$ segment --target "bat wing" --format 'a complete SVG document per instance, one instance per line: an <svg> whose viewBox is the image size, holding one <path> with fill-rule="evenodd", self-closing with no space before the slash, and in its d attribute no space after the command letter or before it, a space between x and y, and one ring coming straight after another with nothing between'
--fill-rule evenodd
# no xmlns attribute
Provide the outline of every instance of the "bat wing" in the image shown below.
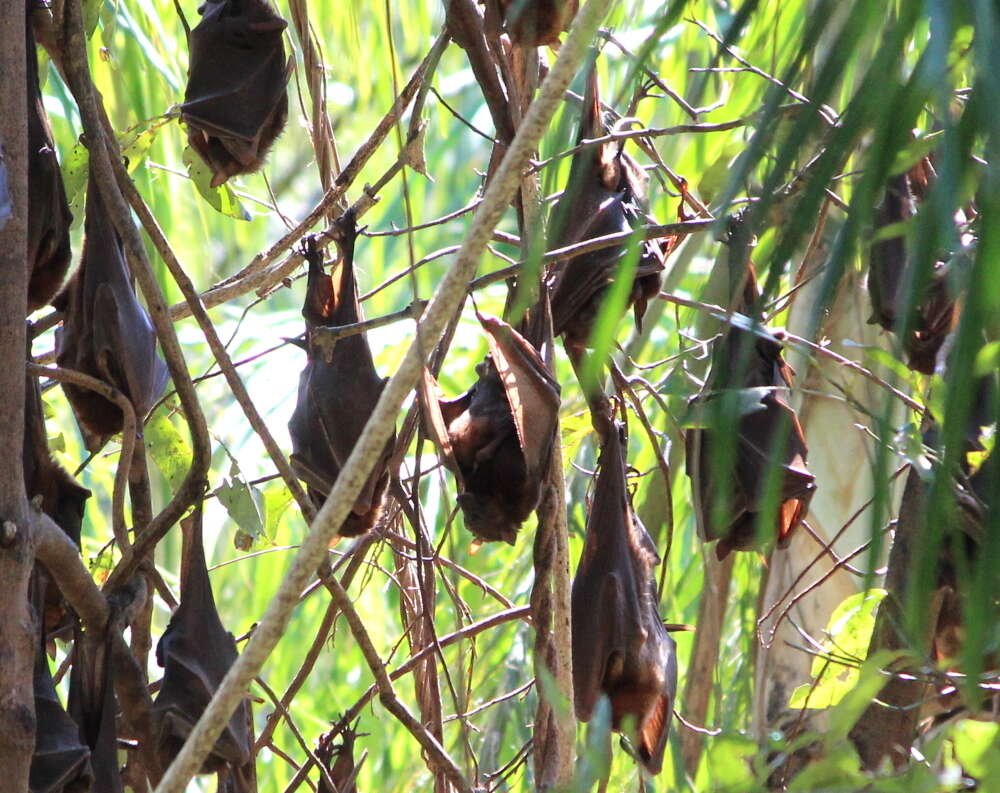
<svg viewBox="0 0 1000 793"><path fill-rule="evenodd" d="M487 334L488 345L510 406L529 477L539 475L546 469L554 437L560 402L560 388L536 349L508 324L496 318L481 316L480 320Z"/></svg>
<svg viewBox="0 0 1000 793"><path fill-rule="evenodd" d="M32 793L72 793L89 790L94 780L94 773L90 763L91 749L80 740L79 729L59 702L43 647L38 646L34 670L34 696L36 720L36 741L30 767L29 788Z"/></svg>
<svg viewBox="0 0 1000 793"><path fill-rule="evenodd" d="M91 491L79 485L64 468L52 459L48 444L41 395L37 378L29 375L26 379L25 408L25 427L22 457L26 492L30 499L39 494L42 498L42 510L52 518L74 542L79 547L85 501L91 496Z"/></svg>
<svg viewBox="0 0 1000 793"><path fill-rule="evenodd" d="M501 8L509 35L512 41L523 46L538 46L558 44L560 35L577 11L577 0L539 0L530 3L523 0L500 0Z"/></svg>
<svg viewBox="0 0 1000 793"><path fill-rule="evenodd" d="M72 218L48 120L42 101L38 75L37 54L31 20L32 7L29 3L26 28L28 119L28 261L30 271L28 311L33 312L53 299L61 287L71 259L70 237L69 232Z"/></svg>
<svg viewBox="0 0 1000 793"><path fill-rule="evenodd" d="M74 658L70 676L69 709L79 727L80 735L91 749L91 763L94 773L94 789L108 793L124 793L117 753L117 733L115 719L117 707L113 684L114 676L110 629L103 639L90 637L77 628L74 643Z"/></svg>
<svg viewBox="0 0 1000 793"><path fill-rule="evenodd" d="M467 410L472 398L467 393L457 399L448 401L440 399L440 389L432 374L425 368L419 385L421 405L424 418L425 431L438 448L443 463L455 475L460 491L465 488L447 427L463 412Z"/></svg>
<svg viewBox="0 0 1000 793"><path fill-rule="evenodd" d="M703 540L720 539L715 551L720 560L732 550L748 550L757 547L757 515L762 508L766 480L771 466L780 467L780 502L772 534L782 548L787 544L791 533L804 516L815 487L814 477L806 467L807 448L800 424L784 393L790 385L791 368L781 359L781 344L775 339L750 338L745 330L731 327L715 351L709 383L721 377L728 390L749 396L738 399L739 416L718 416L720 426L689 430L686 437L688 456L687 468L696 496L699 532ZM720 445L733 442L726 427L735 428L735 464L729 479L724 472L713 470ZM724 480L729 489L729 516L726 525L717 525L711 516ZM751 310L758 294L751 270L738 309ZM704 395L700 398L705 405L717 404L718 395ZM741 375L740 383L726 380L734 372Z"/></svg>
<svg viewBox="0 0 1000 793"><path fill-rule="evenodd" d="M131 285L120 280L112 284L100 284L95 297L95 316L107 317L107 324L101 323L95 330L95 342L99 348L98 364L105 372L110 382L118 381L133 403L138 421L142 422L165 388L169 377L166 364L156 353L156 338L150 319L137 300Z"/></svg>
<svg viewBox="0 0 1000 793"><path fill-rule="evenodd" d="M156 339L148 316L137 299L119 238L108 216L93 176L87 191L86 236L81 264L65 295L65 324L57 336L57 362L103 380L121 391L133 404L137 420L141 422L168 381L166 366L156 353ZM64 389L79 423L89 450L96 451L113 435L121 431L123 423L122 411L113 403L86 389L65 384Z"/></svg>
<svg viewBox="0 0 1000 793"><path fill-rule="evenodd" d="M571 605L574 693L577 715L587 721L600 694L610 694L606 682L616 674L609 666L621 667L635 637L641 633L638 596L628 546L630 528L625 524L629 516L623 459L618 433L612 430L601 452L593 500L588 514L584 545L572 586Z"/></svg>
<svg viewBox="0 0 1000 793"><path fill-rule="evenodd" d="M631 509L626 486L623 448L619 434L613 430L605 440L599 460L600 468L588 522L583 552L573 584L572 605L574 694L578 717L586 721L601 693L610 697L613 730L620 731L632 722L638 759L651 774L660 772L676 691L676 647L660 621L653 569L659 562L654 543Z"/></svg>
<svg viewBox="0 0 1000 793"><path fill-rule="evenodd" d="M158 736L157 750L165 767L169 764L204 710L237 655L235 640L222 624L217 611L207 571L202 540L202 513L200 504L193 514L181 521L183 536L181 588L181 601L157 647L157 660L164 668L163 683L155 701L151 713ZM242 765L249 761L251 753L245 700L234 713L212 750L202 769L204 773L217 771L227 764Z"/></svg>
<svg viewBox="0 0 1000 793"><path fill-rule="evenodd" d="M266 120L285 97L285 59L281 36L288 23L279 17L263 2L236 3L231 0L206 3L202 19L192 31L188 84L181 109L186 119L213 134L228 136L245 141L256 141Z"/></svg>
<svg viewBox="0 0 1000 793"><path fill-rule="evenodd" d="M308 362L300 378L297 404L289 425L293 446L293 463L300 475L315 491L314 499L321 501L329 491L366 425L385 384L378 376L365 335L358 334L338 340L328 359L313 337L317 327L355 324L361 317L353 266L354 248L357 230L353 215L347 213L338 223L341 233L337 243L340 253L340 262L332 277L324 272L322 255L311 237L307 242L308 281L302 313L306 321ZM388 482L388 468L395 437L387 443L384 453L355 502L351 515L339 532L343 536L355 536L371 529L378 517Z"/></svg>
<svg viewBox="0 0 1000 793"><path fill-rule="evenodd" d="M655 694L638 729L638 750L639 758L649 773L656 775L661 771L676 695L677 679L676 644L656 618L656 625L650 625L651 630L648 639L650 651L648 661L652 669L657 671L662 680L659 690Z"/></svg>
<svg viewBox="0 0 1000 793"><path fill-rule="evenodd" d="M250 172L259 168L268 149L281 132L287 119L287 81L291 71L291 61L285 59L282 36L287 23L277 15L265 0L220 0L204 4L202 20L191 33L189 75L181 117L189 127L188 140L214 172L212 186L219 186L232 175Z"/></svg>
<svg viewBox="0 0 1000 793"><path fill-rule="evenodd" d="M621 618L626 597L623 583L616 573L607 571L601 561L594 558L585 570L582 559L572 585L571 608L574 707L577 718L583 722L589 721L600 697L605 694L604 683L609 661L613 656L623 654L626 644L625 630Z"/></svg>

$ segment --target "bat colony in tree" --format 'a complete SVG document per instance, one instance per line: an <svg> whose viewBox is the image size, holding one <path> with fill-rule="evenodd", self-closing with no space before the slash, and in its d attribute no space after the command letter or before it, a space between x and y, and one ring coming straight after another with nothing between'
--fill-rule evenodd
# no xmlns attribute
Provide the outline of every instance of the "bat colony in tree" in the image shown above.
<svg viewBox="0 0 1000 793"><path fill-rule="evenodd" d="M586 355L607 293L625 267L633 272L627 298L638 326L660 288L664 262L677 239L605 247L558 262L547 271L542 296L520 331L499 318L478 315L490 351L462 396L442 400L434 377L426 371L419 393L425 428L455 478L465 525L477 540L514 543L522 524L539 505L556 439L561 390L551 368L551 335L560 336L574 362ZM687 463L701 536L719 555L785 543L805 514L816 484L807 468L804 436L787 397L792 375L778 338L763 327L759 293L749 261L729 309L748 320L728 326L714 346L711 371L703 393L695 400L707 421L686 434ZM587 722L606 696L612 729L630 736L638 762L652 775L661 770L678 680L675 647L660 616L653 571L661 559L630 504L624 432L614 421L600 439L599 469L572 591L572 655L576 715ZM80 265L68 282L70 213L40 93L35 45L30 23L27 32L30 311L54 300L64 317L57 335L57 363L111 384L130 401L141 423L168 380L148 315L137 298L122 245L93 176L87 189L84 244ZM213 172L212 186L257 169L286 122L289 68L282 41L286 24L265 0L207 0L190 38L189 78L181 111L189 141ZM349 212L329 229L338 254L328 274L317 238L307 238L303 252L309 266L303 308L306 360L291 421L292 466L316 506L322 506L369 418L384 386L364 333L343 336L330 348L317 342L324 329L362 322L355 275L357 225ZM30 775L33 793L76 793L122 789L115 747L115 702L110 638L76 632L68 714L60 705L43 651L65 616L61 596L40 565L32 576L32 603L40 619L34 694L40 731ZM164 674L152 712L156 756L165 767L174 758L237 655L235 641L219 620L206 567L200 503L182 522L181 600L155 650ZM550 249L637 228L648 220L645 173L619 140L576 150L565 189L553 210L547 238ZM900 327L910 252L899 236L873 246L870 283L877 322L889 329L902 328L911 367L927 373L932 367L955 311L937 271ZM28 495L79 545L84 502L90 495L49 455L38 380L27 378L23 464ZM255 789L249 703L244 702L230 720L200 772L219 774L222 791L249 793ZM577 9L576 0L498 0L511 39L528 47L555 43ZM96 451L124 428L121 408L95 392L68 383L63 387L89 450ZM393 471L394 438L388 444L339 533L350 538L371 530L378 522ZM933 171L927 159L891 183L877 217L878 227L899 223L914 215ZM353 730L335 747L328 741L318 752L341 793L354 790ZM594 67L589 72L576 142L607 135Z"/></svg>

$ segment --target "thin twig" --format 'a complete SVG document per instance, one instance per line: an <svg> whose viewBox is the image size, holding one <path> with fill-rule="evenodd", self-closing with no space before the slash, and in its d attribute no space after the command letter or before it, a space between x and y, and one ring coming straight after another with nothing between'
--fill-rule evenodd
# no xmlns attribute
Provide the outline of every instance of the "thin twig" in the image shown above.
<svg viewBox="0 0 1000 793"><path fill-rule="evenodd" d="M62 383L67 383L94 391L113 403L122 411L123 417L122 441L118 464L114 479L112 503L112 531L121 551L126 552L131 546L125 524L124 510L125 492L136 442L136 418L132 403L126 396L108 383L81 372L59 367L46 367L28 362L27 367L27 375L49 377Z"/></svg>
<svg viewBox="0 0 1000 793"><path fill-rule="evenodd" d="M155 792L180 793L199 768L249 685L286 630L299 595L312 576L390 438L401 406L421 376L428 355L465 300L467 283L517 187L523 168L551 119L565 89L578 68L594 30L611 5L611 0L589 0L577 15L560 52L498 168L469 229L463 248L449 272L444 276L424 314L417 337L384 388L365 427L293 563L241 655L231 667ZM442 764L450 761L437 742L427 745ZM470 785L455 768L444 766L465 791ZM397 708L396 714L405 719L408 712ZM419 732L424 744L427 732Z"/></svg>

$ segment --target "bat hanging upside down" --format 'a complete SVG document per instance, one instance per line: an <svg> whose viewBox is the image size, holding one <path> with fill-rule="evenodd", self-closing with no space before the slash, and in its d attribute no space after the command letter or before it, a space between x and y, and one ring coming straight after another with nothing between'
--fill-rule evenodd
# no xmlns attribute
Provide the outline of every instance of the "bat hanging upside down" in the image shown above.
<svg viewBox="0 0 1000 793"><path fill-rule="evenodd" d="M637 758L650 774L660 773L676 694L677 677L676 647L659 616L657 592L652 570L660 561L653 542L632 509L626 486L623 444L617 427L610 431L602 449L593 501L588 517L584 546L572 587L571 613L574 698L577 718L585 723L590 720L601 695L610 699L612 729L633 737Z"/></svg>
<svg viewBox="0 0 1000 793"><path fill-rule="evenodd" d="M87 189L84 243L80 266L56 302L58 308L64 312L63 326L56 331L56 358L58 365L88 374L115 387L131 401L139 427L168 382L168 369L156 353L156 337L149 316L138 300L121 242L92 173ZM124 419L121 409L103 396L83 387L65 383L63 388L75 414L88 450L94 452L102 448L110 437L122 431Z"/></svg>
<svg viewBox="0 0 1000 793"><path fill-rule="evenodd" d="M216 188L235 175L253 172L260 168L269 149L283 129L287 119L287 84L292 61L286 61L282 40L287 23L278 16L266 0L207 0L200 8L202 20L190 33L189 77L180 116L188 128L188 141L214 173L211 185Z"/></svg>
<svg viewBox="0 0 1000 793"><path fill-rule="evenodd" d="M513 545L520 525L537 506L554 439L561 390L535 347L508 324L493 317L480 316L491 354L475 368L479 380L463 396L450 400L440 399L437 384L426 370L421 395L429 434L440 449L445 465L455 474L459 484L458 502L463 512L467 528L481 541L504 541Z"/></svg>
<svg viewBox="0 0 1000 793"><path fill-rule="evenodd" d="M648 180L640 165L623 150L623 142L612 141L582 149L574 154L567 186L553 209L549 229L549 249L553 250L607 235L630 231L651 218L646 214L646 187ZM605 296L617 276L627 249L625 241L614 246L579 254L566 261L555 264L548 274L551 292L554 333L563 336L568 351L581 351L590 345L590 336ZM634 308L636 323L640 324L649 300L659 294L665 257L677 242L669 237L662 246L657 240L639 241L639 256L627 302ZM577 143L604 136L608 131L602 119L595 66L588 79Z"/></svg>
<svg viewBox="0 0 1000 793"><path fill-rule="evenodd" d="M702 405L710 426L686 430L686 469L691 482L699 534L706 543L717 539L716 554L720 561L733 550L751 550L773 539L779 547L786 547L795 528L805 517L816 486L813 474L806 468L807 448L803 431L787 397L793 371L783 359L781 342L762 327L756 333L733 325L716 344L706 389L692 401ZM767 503L769 468L776 467L779 484L773 522L760 537L757 533L759 516ZM733 311L754 314L759 295L752 267L748 268L746 285Z"/></svg>
<svg viewBox="0 0 1000 793"><path fill-rule="evenodd" d="M317 327L353 325L362 319L354 274L355 241L358 233L353 214L348 213L338 221L340 263L330 276L323 271L323 253L317 249L314 237L308 240L306 246L309 274L302 313L306 321L306 350L309 361L300 376L297 403L288 426L293 450L290 462L294 471L307 485L309 494L317 507L322 505L362 432L378 400L386 381L378 376L365 334L357 334L338 339L328 358L317 342ZM372 529L380 514L390 475L388 467L394 442L391 438L339 532L344 537L358 536Z"/></svg>
<svg viewBox="0 0 1000 793"><path fill-rule="evenodd" d="M517 44L536 47L546 45L558 46L561 32L566 29L578 10L578 0L500 0L501 11L506 24L506 29L512 41Z"/></svg>
<svg viewBox="0 0 1000 793"><path fill-rule="evenodd" d="M182 520L181 600L156 648L157 663L164 668L163 683L151 710L157 754L164 768L168 767L182 747L238 654L233 635L225 629L217 611L206 564L202 539L202 509L200 503L191 515ZM219 773L221 791L225 781L235 793L250 793L253 757L249 725L249 703L245 700L236 708L198 773Z"/></svg>

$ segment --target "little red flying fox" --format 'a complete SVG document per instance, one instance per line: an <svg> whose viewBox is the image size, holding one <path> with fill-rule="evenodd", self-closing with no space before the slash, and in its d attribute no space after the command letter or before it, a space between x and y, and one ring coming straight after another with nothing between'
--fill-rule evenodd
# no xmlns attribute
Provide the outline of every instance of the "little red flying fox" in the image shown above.
<svg viewBox="0 0 1000 793"><path fill-rule="evenodd" d="M190 33L189 77L181 110L181 119L188 127L188 140L213 172L212 187L218 187L232 176L256 171L261 167L267 152L283 129L287 119L287 84L292 62L286 60L282 39L287 22L277 15L267 0L206 0L199 9L203 19Z"/></svg>
<svg viewBox="0 0 1000 793"><path fill-rule="evenodd" d="M59 366L83 372L107 383L122 392L132 403L139 426L165 387L168 379L167 367L156 353L156 337L147 313L138 301L120 238L114 228L92 174L87 189L84 247L80 266L57 301L57 307L64 312L63 325L56 333L56 359ZM88 450L94 452L102 448L110 437L122 431L124 418L120 408L94 391L66 383L63 388L75 414Z"/></svg>
<svg viewBox="0 0 1000 793"><path fill-rule="evenodd" d="M306 321L306 350L309 361L300 376L297 403L289 424L293 452L290 460L293 470L307 485L309 494L317 507L321 506L360 436L377 402L386 381L378 376L365 334L357 334L338 339L328 360L317 341L317 327L350 325L362 320L354 273L355 241L358 233L353 214L349 213L338 220L340 263L331 276L324 273L322 253L317 249L314 237L307 240L305 254L309 267L306 294L302 313ZM376 465L339 532L340 536L351 537L365 533L374 526L380 514L390 476L388 466L395 439L390 439L381 458Z"/></svg>
<svg viewBox="0 0 1000 793"><path fill-rule="evenodd" d="M441 451L444 464L456 475L459 491L458 500L468 529L481 541L504 541L513 545L520 525L537 506L554 439L560 400L560 388L536 348L508 324L499 319L480 315L490 352L486 359L475 367L479 379L463 396L450 400L439 399L439 390L432 376L425 370L421 396L427 430Z"/></svg>
<svg viewBox="0 0 1000 793"><path fill-rule="evenodd" d="M85 502L91 495L91 491L79 485L71 475L52 458L48 444L38 379L30 374L26 376L25 409L25 425L22 455L25 491L29 499L38 500L41 510L56 522L79 549ZM33 576L40 591L40 602L36 606L45 634L53 632L62 624L68 624L67 613L61 593L42 564L37 561Z"/></svg>
<svg viewBox="0 0 1000 793"><path fill-rule="evenodd" d="M71 260L70 238L69 234L72 218L46 112L43 105L39 82L37 55L31 20L32 14L41 4L36 0L27 0L26 35L28 114L28 244L27 261L29 269L28 312L35 311L53 299L61 287Z"/></svg>
<svg viewBox="0 0 1000 793"><path fill-rule="evenodd" d="M793 372L781 357L782 345L774 335L760 328L757 333L731 325L715 346L711 368L704 392L691 401L701 406L711 426L686 430L686 471L691 480L699 534L705 543L717 539L716 553L720 561L733 550L750 550L774 538L779 547L786 547L792 532L805 516L815 487L814 476L806 469L807 447L798 418L786 399ZM770 467L777 467L779 480L776 521L761 537L757 535L758 516L764 504ZM742 296L732 310L741 313L752 313L759 299L753 268L749 266Z"/></svg>
<svg viewBox="0 0 1000 793"><path fill-rule="evenodd" d="M114 660L111 646L112 630L108 629L103 637L86 633L77 625L75 633L68 702L68 711L79 727L81 739L90 747L90 761L94 774L93 790L102 793L125 793L118 759L116 722L117 702L114 690Z"/></svg>
<svg viewBox="0 0 1000 793"><path fill-rule="evenodd" d="M566 29L578 10L578 0L500 0L500 7L506 24L506 28L512 41L523 46L557 45L562 31Z"/></svg>
<svg viewBox="0 0 1000 793"><path fill-rule="evenodd" d="M57 462L53 459L49 448L38 379L28 374L26 381L23 449L22 456L26 494L30 500L39 496L41 510L54 520L79 548L85 501L91 496L91 491L83 487Z"/></svg>
<svg viewBox="0 0 1000 793"><path fill-rule="evenodd" d="M328 773L320 777L317 788L317 793L357 793L356 778L359 769L354 760L354 746L359 734L348 724L340 733L341 739L335 744L331 733L324 734L319 739L315 754ZM326 782L327 776L333 783L335 790Z"/></svg>
<svg viewBox="0 0 1000 793"><path fill-rule="evenodd" d="M200 503L191 515L181 520L182 546L180 602L156 648L157 663L165 669L162 684L151 711L155 750L164 769L170 764L181 748L238 654L233 636L222 624L215 603L207 570L202 539L202 509ZM252 760L248 702L244 699L237 708L223 730L198 773L219 773L221 790L225 780L234 781L233 789L242 793L250 793L247 766Z"/></svg>
<svg viewBox="0 0 1000 793"><path fill-rule="evenodd" d="M942 262L936 262L919 300L915 301L909 329L901 340L910 368L928 375L935 372L937 355L953 326L956 315L954 298L949 294L945 266ZM874 312L869 322L878 324L887 330L900 333L907 297L905 286L915 265L913 253L908 251L905 235L899 235L873 243L870 254L868 288ZM882 202L876 210L875 230L905 222L916 216L920 203L928 192L934 173L930 157L925 157L907 172L890 179Z"/></svg>
<svg viewBox="0 0 1000 793"><path fill-rule="evenodd" d="M611 700L611 729L630 734L638 759L649 773L658 774L661 769L676 693L677 678L676 647L659 616L657 592L652 570L660 561L653 542L631 507L626 485L623 443L618 428L610 429L600 454L596 488L587 521L584 545L572 587L571 611L573 680L576 717L583 722L589 721L601 695Z"/></svg>
<svg viewBox="0 0 1000 793"><path fill-rule="evenodd" d="M566 188L553 209L550 221L548 247L553 250L594 238L629 231L642 225L644 220L655 222L646 213L646 187L648 180L641 167L623 148L624 141L609 141L574 153ZM615 246L581 254L555 264L548 275L551 292L554 332L562 336L568 349L580 352L588 346L592 329L608 289L614 281L628 246L623 242ZM634 307L636 324L640 324L649 300L659 294L665 257L677 242L672 237L663 244L654 240L638 242L639 256L627 304ZM609 132L603 123L597 84L596 67L592 67L587 83L577 143L603 136Z"/></svg>
<svg viewBox="0 0 1000 793"><path fill-rule="evenodd" d="M29 793L83 793L90 790L94 779L90 748L81 741L79 728L63 707L57 695L45 651L45 628L40 624L45 595L45 585L41 583L36 569L29 584L30 600L35 609L39 633L36 643L33 685L36 726L36 738L30 766Z"/></svg>

